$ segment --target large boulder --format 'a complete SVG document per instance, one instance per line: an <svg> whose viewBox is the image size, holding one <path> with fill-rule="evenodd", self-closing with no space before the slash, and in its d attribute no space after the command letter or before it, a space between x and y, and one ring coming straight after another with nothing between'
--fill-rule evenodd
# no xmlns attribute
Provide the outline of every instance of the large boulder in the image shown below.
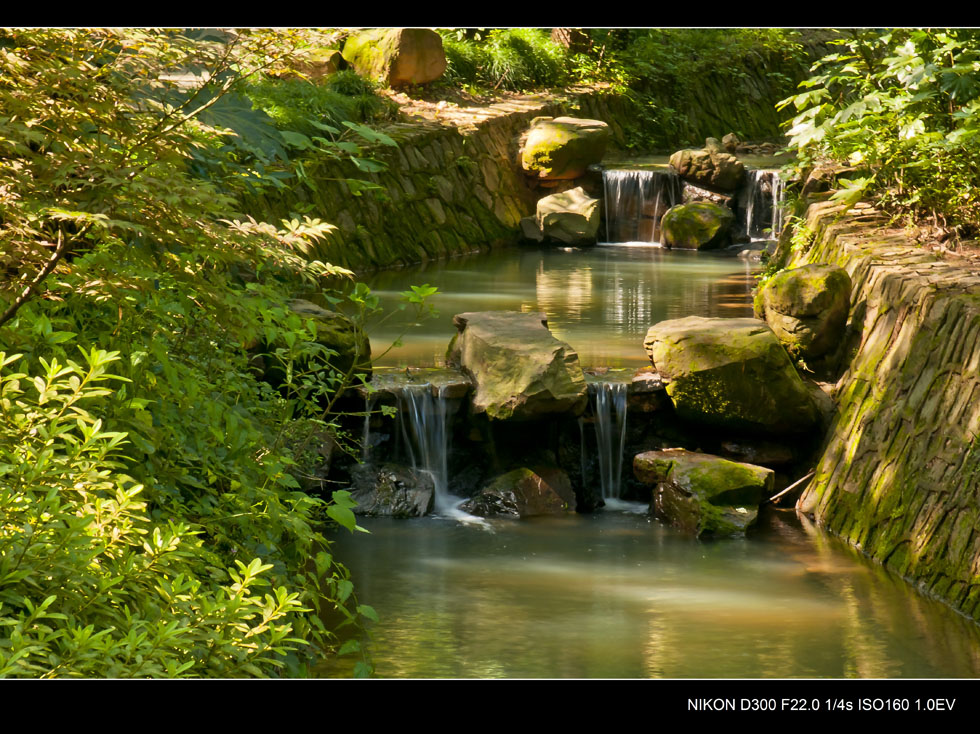
<svg viewBox="0 0 980 734"><path fill-rule="evenodd" d="M786 352L771 330L764 322L752 318L730 319L693 317L659 322L649 329L644 344L649 357L660 374L669 379L667 391L678 415L684 419L720 428L760 435L777 435L807 431L819 422L819 413L813 397L797 373Z"/></svg>
<svg viewBox="0 0 980 734"><path fill-rule="evenodd" d="M544 237L570 245L595 244L600 220L599 200L588 196L581 186L567 191L544 197L537 202L536 220Z"/></svg>
<svg viewBox="0 0 980 734"><path fill-rule="evenodd" d="M688 149L677 151L670 156L669 163L681 177L702 185L726 191L734 191L741 183L745 175L744 165L733 155L725 151L724 147L713 138L709 138L705 149Z"/></svg>
<svg viewBox="0 0 980 734"><path fill-rule="evenodd" d="M727 460L711 455L678 449L640 453L633 459L634 474L641 483L654 485L650 507L659 518L697 537L704 535L719 536L739 536L755 522L761 501L773 493L774 473L771 469Z"/></svg>
<svg viewBox="0 0 980 734"><path fill-rule="evenodd" d="M540 116L533 121L521 154L522 165L527 174L545 180L573 179L584 175L589 165L600 163L610 136L608 125L603 121L565 117L553 118Z"/></svg>
<svg viewBox="0 0 980 734"><path fill-rule="evenodd" d="M392 87L427 83L440 77L448 66L440 35L427 28L376 28L353 33L347 38L342 53L344 58L359 74L385 83Z"/></svg>
<svg viewBox="0 0 980 734"><path fill-rule="evenodd" d="M521 517L562 514L574 511L576 506L575 495L567 474L558 468L532 469L522 467L497 477L484 488L479 495L464 502L459 509L477 516L507 515Z"/></svg>
<svg viewBox="0 0 980 734"><path fill-rule="evenodd" d="M802 267L780 271L769 280L761 290L756 307L779 339L791 352L805 359L820 357L832 351L842 342L850 304L851 281L846 271L838 266L826 265L806 265Z"/></svg>
<svg viewBox="0 0 980 734"><path fill-rule="evenodd" d="M476 387L471 403L475 413L485 413L492 420L528 420L563 414L580 415L587 404L587 387L577 354L569 345L556 339L547 328L547 316L543 313L492 311L457 314L453 319L458 331L450 343L447 355L447 363L461 368L473 381Z"/></svg>
<svg viewBox="0 0 980 734"><path fill-rule="evenodd" d="M728 208L709 201L700 201L692 203L680 204L672 207L665 213L661 223L663 245L687 249L711 249L721 247L729 243L732 227L735 220L734 213Z"/></svg>

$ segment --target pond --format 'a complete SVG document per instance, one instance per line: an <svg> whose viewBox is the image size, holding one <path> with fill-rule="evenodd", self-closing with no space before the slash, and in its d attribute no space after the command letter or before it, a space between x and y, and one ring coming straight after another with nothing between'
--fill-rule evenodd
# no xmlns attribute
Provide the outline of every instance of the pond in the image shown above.
<svg viewBox="0 0 980 734"><path fill-rule="evenodd" d="M384 271L365 278L387 312L397 307L400 292L424 283L438 286L441 293L432 300L440 316L405 329L393 322L370 330L372 354L378 355L404 332L403 345L375 361L380 366L442 366L449 341L455 332L451 317L461 312L489 310L545 311L553 334L575 347L582 366L639 367L649 363L642 344L648 327L662 320L690 315L743 317L751 315L751 291L755 284L753 265L729 252L679 251L635 244L598 246L593 248L524 248L463 257L418 267Z"/></svg>
<svg viewBox="0 0 980 734"><path fill-rule="evenodd" d="M337 539L336 554L351 568L360 603L372 604L381 615L369 645L377 676L404 678L605 678L974 677L980 674L980 627L940 603L927 598L854 551L799 520L793 511L772 511L761 518L759 531L748 538L698 542L641 514L606 510L595 514L531 520L494 520L481 527L433 517L414 520L360 519L370 533ZM349 675L354 662L335 659L323 672L335 676Z"/></svg>

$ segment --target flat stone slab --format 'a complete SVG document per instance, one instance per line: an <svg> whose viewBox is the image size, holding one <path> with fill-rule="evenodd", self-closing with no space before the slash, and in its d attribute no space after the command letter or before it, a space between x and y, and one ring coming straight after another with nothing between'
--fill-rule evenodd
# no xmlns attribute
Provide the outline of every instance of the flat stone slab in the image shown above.
<svg viewBox="0 0 980 734"><path fill-rule="evenodd" d="M567 344L555 338L547 328L547 316L543 312L531 313L500 311L459 313L453 318L458 332L449 345L447 364L460 367L476 386L472 401L473 412L486 414L493 420L531 420L563 414L581 415L588 401L586 383L576 352Z"/></svg>

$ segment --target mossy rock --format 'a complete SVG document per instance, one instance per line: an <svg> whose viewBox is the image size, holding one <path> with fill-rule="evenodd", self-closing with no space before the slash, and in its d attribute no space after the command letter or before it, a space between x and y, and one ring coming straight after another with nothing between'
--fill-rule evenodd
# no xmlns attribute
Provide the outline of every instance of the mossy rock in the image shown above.
<svg viewBox="0 0 980 734"><path fill-rule="evenodd" d="M756 309L760 306L766 320L779 340L793 353L805 359L811 359L824 355L836 348L843 338L850 304L851 279L842 267L828 265L807 265L802 267L780 271L770 279L760 291Z"/></svg>
<svg viewBox="0 0 980 734"><path fill-rule="evenodd" d="M507 515L521 518L535 516L564 514L575 510L575 497L568 475L559 469L544 470L522 467L496 477L477 496L460 505L463 511L479 516Z"/></svg>
<svg viewBox="0 0 980 734"><path fill-rule="evenodd" d="M587 403L587 387L577 354L569 345L555 338L547 328L547 316L543 313L494 311L457 314L453 320L459 332L451 339L447 355L447 365L460 367L473 381L476 387L472 400L472 408L475 413L486 413L491 420L532 420L560 415L581 415Z"/></svg>
<svg viewBox="0 0 980 734"><path fill-rule="evenodd" d="M393 87L427 83L440 77L446 69L447 63L441 37L433 30L422 28L377 28L353 33L346 41L343 50L343 58L360 74L384 83Z"/></svg>
<svg viewBox="0 0 980 734"><path fill-rule="evenodd" d="M669 379L667 391L678 415L683 419L719 428L771 436L808 431L818 424L819 414L812 396L797 373L785 350L765 322L749 318L739 319L691 317L660 322L649 329L644 344L650 359L661 375Z"/></svg>
<svg viewBox="0 0 980 734"><path fill-rule="evenodd" d="M570 245L595 244L600 221L600 213L599 200L588 196L581 186L570 190L545 197L537 201L536 214L536 221L544 237Z"/></svg>
<svg viewBox="0 0 980 734"><path fill-rule="evenodd" d="M706 149L687 149L678 151L671 155L669 162L681 177L694 182L700 185L731 192L738 188L745 176L745 166L733 155L729 154L717 140L709 137Z"/></svg>
<svg viewBox="0 0 980 734"><path fill-rule="evenodd" d="M341 374L364 375L369 376L371 372L371 351L369 338L363 330L357 328L353 321L342 314L325 309L304 299L292 299L286 304L289 309L304 319L312 319L316 329L316 342L336 354L330 360L330 365Z"/></svg>
<svg viewBox="0 0 980 734"><path fill-rule="evenodd" d="M608 125L603 121L564 117L554 118L540 117L533 120L521 155L522 167L529 175L546 180L574 179L584 175L588 166L601 162L610 136Z"/></svg>
<svg viewBox="0 0 980 734"><path fill-rule="evenodd" d="M732 226L735 220L734 213L728 208L709 201L699 201L691 203L676 205L668 210L662 218L661 227L663 242L666 246L697 250L718 248L729 244Z"/></svg>
<svg viewBox="0 0 980 734"><path fill-rule="evenodd" d="M724 537L742 535L756 521L760 502L773 493L774 473L771 469L744 463L730 461L716 456L678 449L639 453L634 459L634 474L639 481L654 486L651 504L653 512L661 519L697 537L706 536Z"/></svg>

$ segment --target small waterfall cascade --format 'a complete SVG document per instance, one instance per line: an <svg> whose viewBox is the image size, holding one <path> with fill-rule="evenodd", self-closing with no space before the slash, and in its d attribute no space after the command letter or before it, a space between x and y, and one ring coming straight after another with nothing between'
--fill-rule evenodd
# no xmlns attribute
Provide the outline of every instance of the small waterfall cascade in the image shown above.
<svg viewBox="0 0 980 734"><path fill-rule="evenodd" d="M445 385L434 386L430 383L415 385L405 385L394 390L397 408L397 433L414 469L431 474L435 487L435 510L440 513L454 510L459 500L448 493L448 457L451 434L450 421L456 411L446 393L447 389Z"/></svg>
<svg viewBox="0 0 980 734"><path fill-rule="evenodd" d="M682 182L673 169L659 170L614 170L603 170L606 223L606 240L611 243L628 242L641 242L660 243L660 219L669 208L682 202Z"/></svg>
<svg viewBox="0 0 980 734"><path fill-rule="evenodd" d="M367 464L370 460L370 441L371 439L370 426L373 408L377 400L377 393L369 393L365 398L365 409L364 424L362 438L362 461Z"/></svg>
<svg viewBox="0 0 980 734"><path fill-rule="evenodd" d="M621 493L621 480L626 431L627 396L628 384L623 382L597 382L588 384L589 395L593 404L602 495L604 500L619 500Z"/></svg>
<svg viewBox="0 0 980 734"><path fill-rule="evenodd" d="M777 239L782 230L784 216L783 207L785 184L778 170L759 169L747 171L747 190L745 196L745 221L747 233L751 239Z"/></svg>

